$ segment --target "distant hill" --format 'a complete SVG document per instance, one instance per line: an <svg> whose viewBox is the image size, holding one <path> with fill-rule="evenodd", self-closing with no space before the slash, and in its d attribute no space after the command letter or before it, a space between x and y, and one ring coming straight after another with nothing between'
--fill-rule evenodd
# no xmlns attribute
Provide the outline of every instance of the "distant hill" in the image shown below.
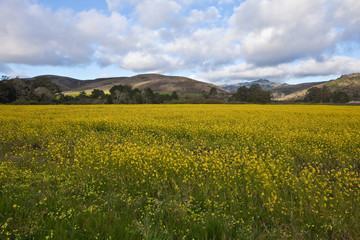
<svg viewBox="0 0 360 240"><path fill-rule="evenodd" d="M288 84L284 84L268 81L270 80L264 79L259 79L259 80L244 82L233 84L227 85L229 84L220 85L220 87L228 91L234 92L240 87L245 86L249 88L251 85L255 84L259 84L261 88L267 90L271 88L283 86L285 86Z"/></svg>
<svg viewBox="0 0 360 240"><path fill-rule="evenodd" d="M312 87L320 84L325 82L309 82L311 83L292 84L288 84L275 87L268 89L268 90L272 92L273 97L278 98L284 97L291 94L299 91L306 90Z"/></svg>
<svg viewBox="0 0 360 240"><path fill-rule="evenodd" d="M94 89L100 89L106 91L115 85L128 85L142 90L149 87L156 92L166 92L170 93L174 91L184 95L189 94L202 94L204 90L207 94L213 86L216 88L218 95L223 96L229 95L228 91L214 85L184 77L172 76L167 76L159 74L144 74L131 77L124 77L102 78L91 80L80 80L72 78L52 75L43 75L58 85L65 94L69 94L73 92L86 91L91 91Z"/></svg>
<svg viewBox="0 0 360 240"><path fill-rule="evenodd" d="M254 81L235 84L218 86L184 77L174 76L169 76L158 74L143 74L130 77L124 77L102 78L91 80L80 80L63 76L45 75L49 80L57 84L65 94L83 91L91 92L94 89L99 89L107 91L115 85L128 85L134 88L138 88L142 90L149 87L156 92L163 92L170 93L174 91L183 95L192 95L203 94L204 92L209 93L211 88L216 88L219 97L228 97L240 87L243 86L249 87L254 84L258 84L264 89L272 92L275 101L290 101L303 100L306 94L307 90L313 87L320 87L325 86L329 88L331 92L342 91L349 95L352 100L360 100L360 73L352 73L354 74L343 75L337 79L324 82L317 82L297 84L293 85L277 83L265 79L261 79Z"/></svg>
<svg viewBox="0 0 360 240"><path fill-rule="evenodd" d="M281 93L275 96L275 100L282 101L290 101L303 100L306 94L308 89L312 87L317 87L321 88L321 87L325 86L329 88L331 92L340 91L344 92L349 95L352 100L360 100L360 73L352 73L354 74L342 75L339 79L332 80L325 82L316 83L312 83L307 86L303 85L296 91L287 94L286 95L284 91L282 95L280 89L271 89L276 93ZM303 87L303 89L299 89ZM297 86L299 85L294 85Z"/></svg>

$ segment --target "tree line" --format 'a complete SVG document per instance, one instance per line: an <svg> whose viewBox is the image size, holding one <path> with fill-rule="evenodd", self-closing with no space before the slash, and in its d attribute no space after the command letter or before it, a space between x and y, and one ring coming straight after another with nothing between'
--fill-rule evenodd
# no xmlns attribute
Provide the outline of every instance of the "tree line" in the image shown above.
<svg viewBox="0 0 360 240"><path fill-rule="evenodd" d="M179 100L180 96L176 91L169 94L161 94L154 92L150 87L143 90L126 85L116 85L111 88L107 95L102 89L94 89L89 95L84 91L80 92L78 96L64 95L57 84L53 83L48 77L41 76L30 79L10 78L3 75L0 82L0 103L5 104L9 103L14 104L159 104ZM228 97L227 102L242 103L262 103L260 104L270 103L272 96L270 91L263 90L259 84L254 84L248 88L245 86L239 87L235 93ZM351 99L344 91L339 91L331 92L327 86L322 87L313 87L308 90L304 98L304 102L313 103L348 103ZM217 99L217 90L213 86L209 93L202 91L203 98L207 99L210 98Z"/></svg>
<svg viewBox="0 0 360 240"><path fill-rule="evenodd" d="M349 96L349 95L342 91L337 91L331 92L329 88L325 86L320 87L322 88L317 87L313 87L308 90L305 96L304 100L305 102L316 103L331 103L329 102L336 103L346 103L350 101L351 100Z"/></svg>
<svg viewBox="0 0 360 240"><path fill-rule="evenodd" d="M105 104L158 104L174 100L178 100L179 96L176 91L169 94L160 94L155 92L150 88L146 88L142 90L126 85L115 85L109 90L109 94L106 94L103 90L99 89L94 89L89 96L83 90L79 95L75 97L68 96L64 96L69 102L82 103L94 104L98 103Z"/></svg>
<svg viewBox="0 0 360 240"><path fill-rule="evenodd" d="M57 97L61 95L61 91L58 85L52 82L46 77L38 77L31 80L30 79L10 78L2 75L2 81L0 81L0 103L16 103L20 104L25 103L35 103L39 102L50 103L56 103L59 98Z"/></svg>
<svg viewBox="0 0 360 240"><path fill-rule="evenodd" d="M271 98L272 96L270 91L263 90L259 84L254 84L249 87L249 88L245 86L239 87L235 93L229 98L229 102L234 102L253 103L262 103L262 104L271 102Z"/></svg>
<svg viewBox="0 0 360 240"><path fill-rule="evenodd" d="M170 94L161 94L154 92L150 87L142 90L125 85L116 85L111 88L108 95L102 89L94 89L89 96L85 91L80 92L78 96L64 95L58 85L50 81L47 77L43 76L37 77L33 79L29 79L11 78L4 76L0 82L0 103L23 104L110 104L114 103L121 104L142 104L146 103L151 104L157 104L179 99L177 92L173 92Z"/></svg>
<svg viewBox="0 0 360 240"><path fill-rule="evenodd" d="M89 95L84 91L80 92L77 96L64 95L60 89L60 87L45 76L40 76L33 79L29 79L11 78L3 76L0 82L0 103L23 104L157 104L169 102L180 99L179 94L175 91L170 94L161 94L154 92L150 87L143 90L126 85L116 85L111 88L107 95L102 89L94 89ZM257 83L248 88L245 86L241 87L232 95L227 100L228 102L255 103L267 103L271 102L271 93L262 89ZM217 99L217 91L215 87L212 87L209 92L202 91L202 96L206 99L210 98Z"/></svg>

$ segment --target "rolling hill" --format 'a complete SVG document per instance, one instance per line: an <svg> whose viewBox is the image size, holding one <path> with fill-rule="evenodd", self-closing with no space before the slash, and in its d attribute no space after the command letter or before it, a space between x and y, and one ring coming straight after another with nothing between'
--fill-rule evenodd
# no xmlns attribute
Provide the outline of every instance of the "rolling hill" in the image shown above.
<svg viewBox="0 0 360 240"><path fill-rule="evenodd" d="M272 88L284 86L287 86L287 84L283 84L269 81L270 80L264 79L258 79L258 80L246 82L242 82L235 84L224 84L219 86L228 91L235 92L240 87L244 86L249 87L254 84L259 84L262 89L268 90Z"/></svg>
<svg viewBox="0 0 360 240"><path fill-rule="evenodd" d="M312 87L316 87L320 88L324 86L328 87L331 92L340 91L344 92L349 95L352 100L360 100L360 73L352 73L354 74L343 75L337 79L325 82L315 83L317 84L312 83L307 85L305 84L299 84L305 88L300 89L300 88L296 91L286 94L279 89L270 89L277 94L274 100L281 101L290 101L303 100L306 94L308 89Z"/></svg>
<svg viewBox="0 0 360 240"><path fill-rule="evenodd" d="M231 92L236 92L236 90L240 87L245 86L249 88L251 85L255 84L259 84L261 88L265 90L270 91L275 99L280 99L285 97L286 96L299 91L306 90L312 87L320 84L325 82L315 82L296 84L277 83L264 79L258 79L260 80L239 83L227 85L227 84L220 85L222 88Z"/></svg>
<svg viewBox="0 0 360 240"><path fill-rule="evenodd" d="M325 82L309 82L311 83L292 84L288 84L275 87L268 89L268 90L272 92L273 97L277 98L281 98L291 94L297 92L304 90L306 90L310 88L318 85L323 83Z"/></svg>
<svg viewBox="0 0 360 240"><path fill-rule="evenodd" d="M166 92L170 93L174 91L184 95L189 94L202 94L204 91L209 93L210 89L215 87L219 96L229 96L229 92L217 86L207 83L184 77L172 76L167 76L159 74L142 74L131 77L102 78L91 80L80 80L72 78L52 75L45 75L41 77L47 77L47 78L58 85L65 94L69 94L73 92L86 91L91 91L94 89L100 89L105 91L109 90L112 86L121 84L122 85L128 85L134 88L144 89L149 87L156 92Z"/></svg>
<svg viewBox="0 0 360 240"><path fill-rule="evenodd" d="M352 100L360 100L360 73L352 73L354 74L343 75L337 79L324 82L318 82L295 84L295 85L275 83L268 80L262 79L255 81L229 85L218 86L184 77L174 76L169 76L158 74L143 74L130 77L99 78L92 80L80 80L63 76L45 75L40 77L46 77L51 81L57 84L65 94L70 94L76 92L85 91L90 92L94 89L99 89L107 91L115 85L128 85L134 88L138 88L142 90L149 87L156 92L163 92L170 93L174 91L183 95L192 95L203 94L204 92L209 93L211 88L215 88L219 97L226 97L231 95L231 91L235 90L241 86L245 86L249 87L253 84L259 84L262 88L271 92L275 101L285 101L290 102L299 100L303 100L306 94L307 90L313 87L321 87L325 86L329 88L331 92L340 91L344 92L349 95Z"/></svg>

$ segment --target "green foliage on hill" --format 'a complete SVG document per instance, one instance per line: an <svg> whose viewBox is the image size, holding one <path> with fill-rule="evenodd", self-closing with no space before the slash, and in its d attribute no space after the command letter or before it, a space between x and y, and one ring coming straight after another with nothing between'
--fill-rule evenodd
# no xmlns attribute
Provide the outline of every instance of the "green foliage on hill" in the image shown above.
<svg viewBox="0 0 360 240"><path fill-rule="evenodd" d="M121 104L141 104L146 103L157 104L179 99L179 96L175 90L170 94L160 94L155 92L150 88L146 88L143 90L126 85L116 85L111 88L108 95L102 89L94 89L90 94L85 91L81 91L76 95L64 95L61 91L59 86L53 82L46 76L42 76L31 79L22 79L16 78L12 79L8 77L4 76L0 82L0 103L5 104L110 104L114 103Z"/></svg>
<svg viewBox="0 0 360 240"><path fill-rule="evenodd" d="M236 92L239 87L243 87L244 86L249 88L252 85L256 84L260 85L261 88L266 89L270 89L278 87L287 86L289 85L287 84L285 84L273 82L265 79L258 79L258 80L246 82L242 82L234 84L227 84L221 85L222 88L231 92Z"/></svg>
<svg viewBox="0 0 360 240"><path fill-rule="evenodd" d="M325 82L317 83L318 84L310 83L300 84L292 86L291 85L278 88L271 89L273 95L277 101L283 101L292 102L296 101L315 102L332 102L337 103L346 102L347 99L346 94L349 98L349 100L360 100L360 73L355 73L351 74L343 75L336 79ZM329 98L323 96L319 101L318 97L312 100L311 95L324 94L324 92L320 93L319 89L321 89L326 86L327 95L331 94L330 100ZM317 89L309 90L315 87ZM307 96L308 93L310 96Z"/></svg>
<svg viewBox="0 0 360 240"><path fill-rule="evenodd" d="M26 104L27 103L34 104L39 103L48 104L55 103L58 97L61 93L59 86L52 82L46 77L37 77L33 79L22 79L16 78L12 79L5 76L3 76L0 85L0 103Z"/></svg>
<svg viewBox="0 0 360 240"><path fill-rule="evenodd" d="M266 91L261 88L259 84L252 84L249 89L245 86L238 88L237 92L230 97L229 101L232 102L239 102L258 103L267 103L271 102L271 93L270 91Z"/></svg>
<svg viewBox="0 0 360 240"><path fill-rule="evenodd" d="M338 91L332 92L330 90L327 86L322 86L322 88L314 87L310 88L307 92L304 99L305 102L322 103L326 103L330 102L337 103L346 103L350 101L350 99L349 95L342 91Z"/></svg>

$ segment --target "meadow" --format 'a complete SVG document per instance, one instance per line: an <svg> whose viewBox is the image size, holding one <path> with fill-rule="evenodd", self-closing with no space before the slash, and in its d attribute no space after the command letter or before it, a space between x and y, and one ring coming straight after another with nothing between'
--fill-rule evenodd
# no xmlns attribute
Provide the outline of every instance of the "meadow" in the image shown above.
<svg viewBox="0 0 360 240"><path fill-rule="evenodd" d="M1 105L0 110L0 239L360 239L360 108L356 106L286 105L119 105L57 106L19 106Z"/></svg>

